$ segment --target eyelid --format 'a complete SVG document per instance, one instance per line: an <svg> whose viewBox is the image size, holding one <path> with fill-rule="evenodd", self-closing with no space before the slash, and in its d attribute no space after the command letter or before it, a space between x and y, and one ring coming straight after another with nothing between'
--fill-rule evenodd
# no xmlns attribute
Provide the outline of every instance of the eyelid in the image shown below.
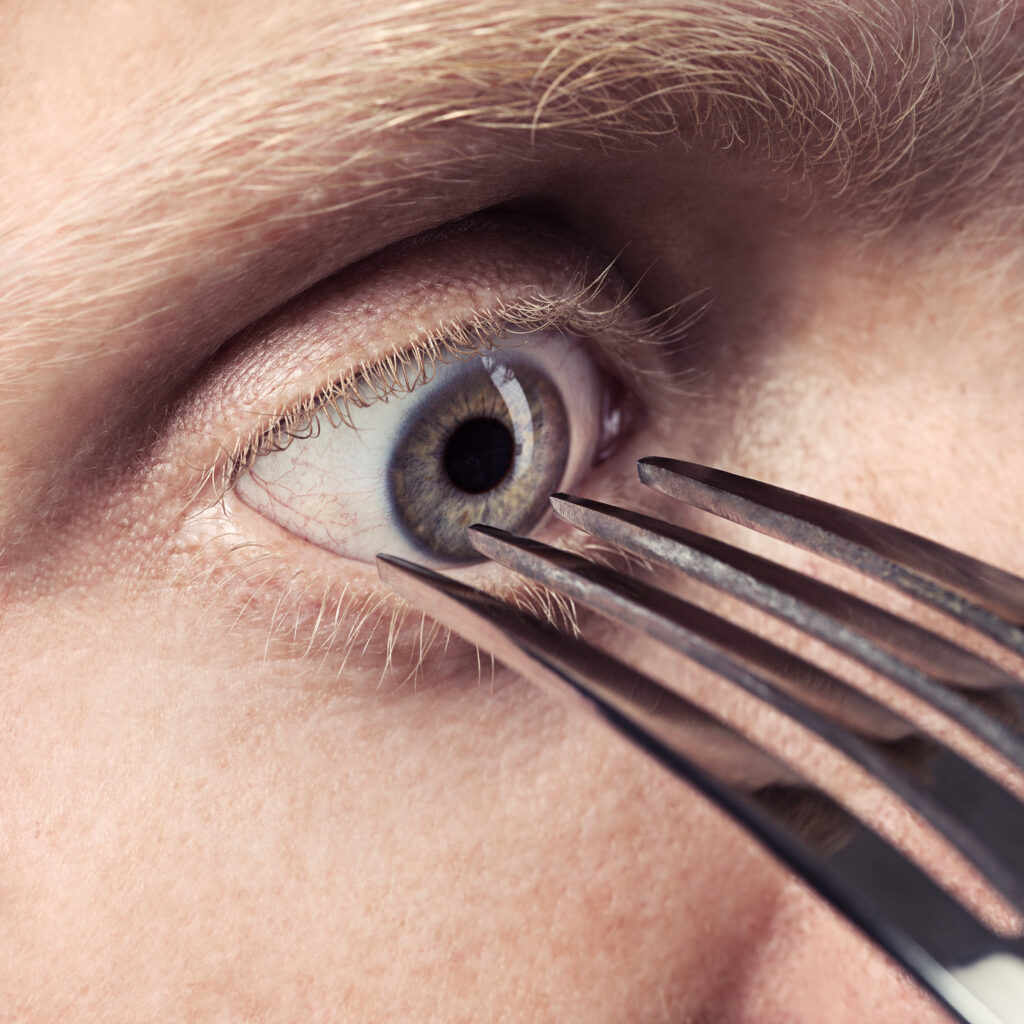
<svg viewBox="0 0 1024 1024"><path fill-rule="evenodd" d="M667 351L675 348L688 321L676 315L646 316L638 309L633 292L617 275L608 260L548 226L524 217L488 214L402 244L316 286L240 335L199 385L201 396L184 415L206 442L208 466L203 476L203 500L217 500L268 437L342 397L351 399L353 382L382 366L416 368L430 349L471 352L487 347L489 335L507 330L563 329L592 341L598 362L653 407L678 391L678 383L665 371Z"/></svg>
<svg viewBox="0 0 1024 1024"><path fill-rule="evenodd" d="M426 343L469 329L471 343L486 342L487 325L560 326L592 339L599 363L642 396L646 408L678 394L678 383L666 370L666 350L676 347L681 319L644 317L631 291L609 266L609 260L545 226L527 218L487 215L388 250L320 284L242 333L210 368L179 418L178 449L164 452L163 462L196 466L187 500L192 546L204 549L198 576L217 584L218 600L233 592L237 614L256 621L261 607L274 628L294 618L290 636L318 635L319 623L333 622L328 634L343 646L352 641L339 622L376 622L383 598L371 566L361 571L351 562L324 553L241 505L225 487L263 437L302 408L322 407L324 395L368 368L421 349Z"/></svg>
<svg viewBox="0 0 1024 1024"><path fill-rule="evenodd" d="M598 297L609 272L605 271L594 282L573 281L565 294L558 296L524 296L511 304L499 301L494 308L442 324L409 346L369 365L362 364L304 399L280 416L271 426L248 440L231 463L226 486L230 485L260 455L285 449L293 440L307 438L321 428L321 417L325 417L331 426L352 426L351 412L430 382L438 364L484 355L493 350L509 351L517 347L517 337L526 345L531 335L550 330L586 337L615 334L618 345L617 376L631 376L634 365L621 350L628 335L623 314L625 299L602 307ZM612 352L592 353L610 359Z"/></svg>

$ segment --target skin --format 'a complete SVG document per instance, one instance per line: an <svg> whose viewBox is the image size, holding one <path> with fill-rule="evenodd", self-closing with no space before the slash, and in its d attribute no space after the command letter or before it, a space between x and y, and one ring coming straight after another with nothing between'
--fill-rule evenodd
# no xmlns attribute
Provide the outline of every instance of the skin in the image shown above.
<svg viewBox="0 0 1024 1024"><path fill-rule="evenodd" d="M324 158L318 193L246 192L236 171L253 153L240 145L217 156L229 179L190 196L185 172L147 205L133 200L149 153L164 155L163 116L183 96L222 103L206 77L275 58L282 43L272 0L203 5L154 1L112 4L7 3L0 14L5 89L0 209L13 297L0 322L0 506L1 784L0 986L3 1021L441 1021L677 1022L943 1021L942 1012L718 812L611 735L506 671L479 675L475 656L455 642L447 658L431 651L411 684L417 624L399 633L394 666L386 671L380 631L349 644L345 628L325 643L310 625L327 592L381 597L372 569L325 555L235 501L205 501L224 452L329 374L402 344L418 327L535 279L564 280L581 251L615 255L624 282L642 281L639 312L665 309L700 291L712 307L688 336L684 382L590 481L588 493L639 504L631 461L656 450L765 479L882 517L1024 574L1018 524L1024 490L1022 304L1014 153L1004 152L992 181L920 212L909 189L900 210L863 184L830 194L824 169L783 170L755 145L727 151L686 128L645 151L479 131L459 122L446 133L368 139L370 162L355 171ZM415 281L438 272L386 247L497 205L520 226L473 239L459 256L459 282L417 296ZM391 96L389 79L353 57L371 47L370 4L292 5L333 35L348 88ZM354 313L337 332L289 342L290 319L310 287L334 274ZM702 674L628 651L694 692L719 693ZM561 224L568 242L523 243L538 222ZM963 146L937 169L953 181L955 158L981 163L983 147ZM397 183L402 202L366 199L383 182ZM284 307L284 329L271 338L263 318ZM427 153L432 171L408 172Z"/></svg>

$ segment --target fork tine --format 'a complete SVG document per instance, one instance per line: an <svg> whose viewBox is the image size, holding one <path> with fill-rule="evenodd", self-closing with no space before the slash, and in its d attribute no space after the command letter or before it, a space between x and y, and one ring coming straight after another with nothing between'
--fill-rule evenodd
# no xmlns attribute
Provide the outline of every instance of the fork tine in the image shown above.
<svg viewBox="0 0 1024 1024"><path fill-rule="evenodd" d="M825 642L925 700L1024 771L1024 738L1011 722L994 717L964 694L946 685L950 678L960 685L995 697L999 706L1013 711L1013 721L1024 722L1024 689L1015 678L984 659L927 630L827 584L733 546L643 514L560 493L551 499L555 515L582 530L653 560L676 567L692 577L739 598ZM914 651L918 665L910 664L903 652ZM926 669L943 673L938 678Z"/></svg>
<svg viewBox="0 0 1024 1024"><path fill-rule="evenodd" d="M1024 942L995 935L907 858L810 783L798 784L839 827L829 844L813 843L781 808L777 786L762 782L773 775L792 787L793 772L728 725L715 721L703 710L578 638L567 636L493 597L404 560L378 555L381 580L407 600L550 691L592 711L612 729L692 785L732 817L917 978L965 1024L1024 1024ZM992 984L992 969L1001 968L1000 984Z"/></svg>
<svg viewBox="0 0 1024 1024"><path fill-rule="evenodd" d="M638 465L641 482L686 503L835 560L885 582L934 607L1024 656L1024 579L911 532L819 500L753 480L684 461L655 457L641 459Z"/></svg>
<svg viewBox="0 0 1024 1024"><path fill-rule="evenodd" d="M720 617L643 582L566 551L487 526L472 526L469 535L476 550L522 575L617 620L637 628L718 674L807 728L868 771L980 867L993 885L1019 909L1024 910L1024 808L1016 797L966 759L935 740L920 735L910 723L865 694ZM876 710L879 718L898 722L921 746L921 761L930 768L927 777L913 778L887 743L872 743L844 728L814 693L824 678L833 704L838 695ZM783 677L765 673L760 653L767 648L788 656L790 668Z"/></svg>
<svg viewBox="0 0 1024 1024"><path fill-rule="evenodd" d="M558 517L582 530L678 568L711 585L719 585L738 598L750 592L752 601L759 590L751 585L756 581L789 597L794 597L869 636L888 652L904 657L912 653L914 664L952 685L969 689L990 690L1020 685L1015 678L997 665L935 633L820 580L724 542L638 512L566 494L554 494L550 502ZM757 605L772 613L785 608L785 602L775 600ZM750 577L747 588L741 585L741 574Z"/></svg>

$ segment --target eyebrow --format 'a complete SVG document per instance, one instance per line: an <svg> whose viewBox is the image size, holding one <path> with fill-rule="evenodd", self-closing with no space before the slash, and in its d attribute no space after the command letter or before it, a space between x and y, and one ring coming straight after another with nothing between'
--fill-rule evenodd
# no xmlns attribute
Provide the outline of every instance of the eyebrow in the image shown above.
<svg viewBox="0 0 1024 1024"><path fill-rule="evenodd" d="M194 193L224 181L225 165L272 182L276 163L290 177L303 168L316 179L326 172L367 170L379 159L378 140L393 144L409 134L442 138L456 128L513 137L517 146L546 140L628 150L675 134L713 148L739 147L799 174L811 173L824 191L892 214L916 202L951 201L1024 147L1009 121L1020 122L1024 78L1012 2L994 3L987 12L957 0L819 0L812 4L768 0L644 2L605 0L587 11L565 14L565 0L539 0L493 11L478 0L424 0L387 9L380 19L346 22L328 12L319 25L295 18L275 27L275 58L253 68L228 68L188 96L155 98L154 108L177 129L162 164L171 173L142 186L165 195L186 172ZM350 58L351 43L360 43L356 68Z"/></svg>
<svg viewBox="0 0 1024 1024"><path fill-rule="evenodd" d="M56 316L65 323L63 351L34 360L32 373L100 350L112 337L155 333L147 324L165 318L164 332L182 339L180 303L194 318L196 305L168 289L175 279L188 278L193 289L242 285L261 246L286 249L320 220L339 232L352 219L399 204L430 181L467 180L477 163L532 154L549 145L629 151L675 135L711 149L733 148L810 185L814 193L853 209L864 225L892 225L904 218L990 203L1019 211L1006 197L1018 185L1024 105L1010 3L997 3L988 13L956 4L866 0L862 3L784 4L774 0L693 3L604 0L585 12L565 14L565 3L543 0L495 9L469 0L427 0L345 20L328 13L317 23L287 17L273 27L273 58L205 71L202 79L139 100L136 119L96 176L68 180L69 202L43 226L33 225L37 250L25 276L10 275L0 332L25 347L52 334ZM11 366L0 366L0 388L21 385ZM40 231L54 242L39 246Z"/></svg>

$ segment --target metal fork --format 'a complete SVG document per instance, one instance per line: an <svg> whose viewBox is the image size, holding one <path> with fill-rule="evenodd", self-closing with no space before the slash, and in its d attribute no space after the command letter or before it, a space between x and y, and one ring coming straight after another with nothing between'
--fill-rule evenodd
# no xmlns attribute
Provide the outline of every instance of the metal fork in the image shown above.
<svg viewBox="0 0 1024 1024"><path fill-rule="evenodd" d="M974 1024L1024 1024L1024 940L993 931L911 858L854 815L841 793L814 782L708 710L582 639L522 612L503 600L400 558L378 557L381 579L414 605L531 680L587 709L722 808L916 978L960 1020ZM473 526L472 542L481 554L580 604L642 631L791 718L862 767L963 854L1012 908L1024 913L1024 805L991 775L871 696L752 632L642 580L557 548L486 526ZM566 495L551 498L555 514L586 533L736 596L841 651L942 712L1016 769L1024 770L1024 688L1016 677L958 644L833 586L702 534L632 511ZM906 531L808 497L695 464L653 457L639 462L641 481L666 495L839 561L892 585L1024 656L1024 580ZM793 816L794 794L817 812ZM914 737L914 757L906 758L907 736Z"/></svg>

